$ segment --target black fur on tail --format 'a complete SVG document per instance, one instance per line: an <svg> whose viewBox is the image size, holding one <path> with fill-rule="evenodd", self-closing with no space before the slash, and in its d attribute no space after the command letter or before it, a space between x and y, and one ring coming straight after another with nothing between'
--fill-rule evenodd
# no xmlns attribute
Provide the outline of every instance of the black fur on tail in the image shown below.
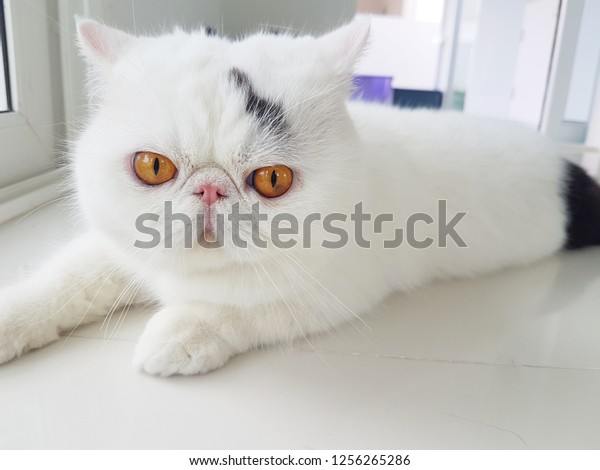
<svg viewBox="0 0 600 470"><path fill-rule="evenodd" d="M577 249L594 245L600 245L600 186L580 167L569 162L566 167L564 193L567 215L567 220L565 249Z"/></svg>

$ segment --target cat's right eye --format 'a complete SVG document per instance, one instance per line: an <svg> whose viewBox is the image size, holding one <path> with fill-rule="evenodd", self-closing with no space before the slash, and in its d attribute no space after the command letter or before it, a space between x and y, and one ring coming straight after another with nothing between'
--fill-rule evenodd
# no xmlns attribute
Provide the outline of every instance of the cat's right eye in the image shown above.
<svg viewBox="0 0 600 470"><path fill-rule="evenodd" d="M146 184L151 185L159 185L171 180L176 176L177 169L174 163L169 159L163 155L152 152L138 152L134 155L132 165L137 177Z"/></svg>

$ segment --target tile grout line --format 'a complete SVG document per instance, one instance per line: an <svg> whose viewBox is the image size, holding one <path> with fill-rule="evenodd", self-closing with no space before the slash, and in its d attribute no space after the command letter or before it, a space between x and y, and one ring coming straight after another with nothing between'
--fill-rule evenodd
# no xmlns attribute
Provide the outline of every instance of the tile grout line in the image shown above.
<svg viewBox="0 0 600 470"><path fill-rule="evenodd" d="M357 352L349 352L329 351L325 350L319 351L313 351L301 349L289 349L289 352L294 353L323 354L354 357L362 357L376 359L382 359L401 360L417 362L426 362L450 364L476 365L483 366L494 366L514 368L522 367L540 369L569 370L583 371L600 372L600 368L588 367L555 366L551 365L534 364L522 363L524 364L478 361L456 360L422 357L404 356L384 354L368 354ZM112 338L108 339L99 337L71 335L70 338L86 339L105 342L116 341L123 343L136 343L137 339ZM258 348L257 351L262 351L273 352L274 350L267 350Z"/></svg>
<svg viewBox="0 0 600 470"><path fill-rule="evenodd" d="M475 365L486 366L494 366L514 368L524 367L528 368L547 369L568 370L585 371L600 372L600 368L588 367L554 366L550 365L532 364L501 363L477 361L441 359L422 357L417 357L381 354L368 354L356 352L350 352L328 351L324 350L318 351L313 351L301 349L292 349L291 352L295 352L313 354L326 354L343 356L358 357L402 360L418 362L427 362L453 364Z"/></svg>

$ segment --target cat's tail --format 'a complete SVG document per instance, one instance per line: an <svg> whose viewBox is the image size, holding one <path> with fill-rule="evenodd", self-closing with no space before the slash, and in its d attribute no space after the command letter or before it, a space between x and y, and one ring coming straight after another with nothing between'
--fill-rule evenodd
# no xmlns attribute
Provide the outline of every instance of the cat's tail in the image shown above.
<svg viewBox="0 0 600 470"><path fill-rule="evenodd" d="M564 195L567 218L565 249L579 249L587 246L600 245L600 185L580 167L572 163L568 162L565 169L565 176Z"/></svg>

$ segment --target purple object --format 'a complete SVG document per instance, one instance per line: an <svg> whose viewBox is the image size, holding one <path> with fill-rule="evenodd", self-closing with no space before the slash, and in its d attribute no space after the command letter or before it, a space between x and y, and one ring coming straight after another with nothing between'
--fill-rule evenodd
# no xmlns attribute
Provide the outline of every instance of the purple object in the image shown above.
<svg viewBox="0 0 600 470"><path fill-rule="evenodd" d="M378 76L356 75L353 79L354 90L350 99L391 104L393 101L393 94L392 83L393 77L389 76Z"/></svg>

